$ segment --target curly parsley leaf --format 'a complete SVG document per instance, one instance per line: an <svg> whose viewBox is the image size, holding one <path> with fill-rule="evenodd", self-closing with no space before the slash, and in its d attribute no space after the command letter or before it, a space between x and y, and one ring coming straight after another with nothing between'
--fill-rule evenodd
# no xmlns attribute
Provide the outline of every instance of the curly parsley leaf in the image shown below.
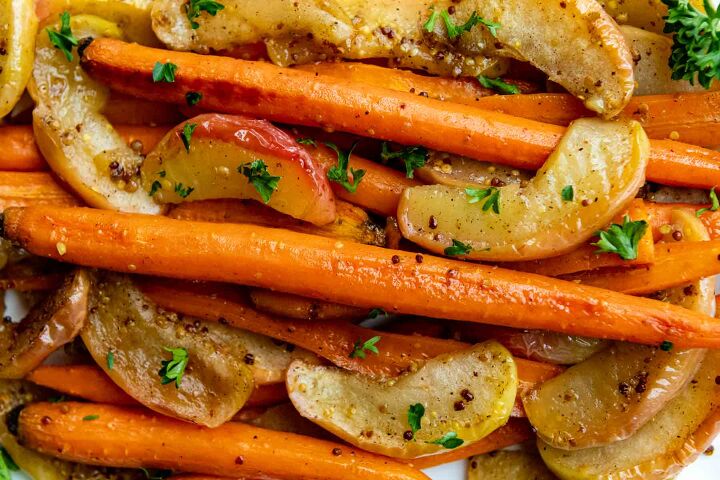
<svg viewBox="0 0 720 480"><path fill-rule="evenodd" d="M686 80L693 84L697 80L705 89L709 89L713 79L720 79L720 12L712 6L708 0L704 0L704 13L695 8L688 0L662 0L668 7L668 16L664 17L665 21L664 33L673 33L673 44L668 64L672 70L672 80Z"/></svg>
<svg viewBox="0 0 720 480"><path fill-rule="evenodd" d="M467 255L472 251L472 247L458 240L452 239L452 246L444 248L444 254L450 256Z"/></svg>
<svg viewBox="0 0 720 480"><path fill-rule="evenodd" d="M487 20L479 16L476 11L473 11L470 18L463 25L456 25L447 11L443 10L440 14L445 24L449 39L454 40L466 32L469 32L475 25L482 24L487 28L493 37L497 37L497 30L501 25L498 23Z"/></svg>
<svg viewBox="0 0 720 480"><path fill-rule="evenodd" d="M247 177L249 181L255 188L265 203L268 203L273 193L277 188L281 177L270 175L267 169L267 165L261 160L255 160L255 161L244 164L238 167L238 171Z"/></svg>
<svg viewBox="0 0 720 480"><path fill-rule="evenodd" d="M206 11L210 16L215 16L219 11L225 9L224 5L212 0L189 0L185 5L186 14L192 29L198 29L200 25L194 20L200 16L201 11Z"/></svg>
<svg viewBox="0 0 720 480"><path fill-rule="evenodd" d="M336 152L338 159L338 164L330 168L327 173L328 179L340 184L350 193L355 193L360 182L365 174L365 171L360 169L357 170L350 168L350 172L353 178L352 182L349 181L348 172L349 158L359 142L355 141L348 152L344 152L333 143L326 142L325 145Z"/></svg>
<svg viewBox="0 0 720 480"><path fill-rule="evenodd" d="M466 188L465 192L468 197L468 203L472 204L480 202L485 199L486 199L481 209L486 212L491 209L494 213L499 214L499 206L500 190L495 187L488 187L486 188Z"/></svg>
<svg viewBox="0 0 720 480"><path fill-rule="evenodd" d="M599 248L595 253L615 253L625 260L633 260L637 258L638 250L638 244L645 232L648 226L647 222L643 220L633 221L626 215L623 220L623 225L613 224L606 230L595 232L599 237L599 241L591 244Z"/></svg>
<svg viewBox="0 0 720 480"><path fill-rule="evenodd" d="M72 48L78 45L78 40L72 33L70 22L70 13L66 11L60 14L61 25L59 31L53 30L49 27L46 30L50 41L54 47L60 50L65 56L68 62L73 60Z"/></svg>
<svg viewBox="0 0 720 480"><path fill-rule="evenodd" d="M717 195L715 191L715 187L712 187L711 191L710 191L709 195L711 202L711 206L709 207L702 208L696 211L696 216L699 217L707 211L717 211L720 207L720 202Z"/></svg>
<svg viewBox="0 0 720 480"><path fill-rule="evenodd" d="M487 88L492 89L497 92L504 95L513 94L520 94L520 89L516 85L510 84L506 82L501 78L497 78L493 79L482 75L478 75L477 78L479 82L483 87Z"/></svg>
<svg viewBox="0 0 720 480"><path fill-rule="evenodd" d="M181 381L189 360L189 356L188 351L184 348L173 348L163 347L165 351L172 353L172 360L163 360L161 363L162 366L158 373L161 378L161 383L164 385L170 383L175 382L176 388L179 388Z"/></svg>
<svg viewBox="0 0 720 480"><path fill-rule="evenodd" d="M405 147L400 150L395 152L391 151L387 142L382 143L381 159L384 163L396 159L401 159L404 163L406 171L406 177L411 179L414 178L414 170L424 166L428 157L428 151L426 148L419 146L415 146Z"/></svg>
<svg viewBox="0 0 720 480"><path fill-rule="evenodd" d="M170 62L166 63L156 62L153 69L152 74L153 82L156 83L162 82L171 83L175 82L175 76L178 66Z"/></svg>
<svg viewBox="0 0 720 480"><path fill-rule="evenodd" d="M203 96L201 92L192 91L188 91L185 96L187 105L190 106L194 106L201 101L202 97Z"/></svg>
<svg viewBox="0 0 720 480"><path fill-rule="evenodd" d="M451 431L447 433L440 438L432 441L426 442L427 443L440 445L447 449L453 449L461 446L465 441L457 437L457 433Z"/></svg>
<svg viewBox="0 0 720 480"><path fill-rule="evenodd" d="M410 405L407 413L408 417L408 422L410 427L413 434L414 435L417 431L421 429L421 420L425 413L425 409L423 405L419 403L415 403L417 404Z"/></svg>
<svg viewBox="0 0 720 480"><path fill-rule="evenodd" d="M573 201L574 197L574 187L571 185L567 185L562 189L561 193L561 197L563 201L568 202Z"/></svg>
<svg viewBox="0 0 720 480"><path fill-rule="evenodd" d="M354 343L353 349L349 355L349 358L358 358L363 359L367 357L365 351L369 351L377 355L379 354L379 350L375 345L381 340L381 336L375 336L365 341L358 340Z"/></svg>

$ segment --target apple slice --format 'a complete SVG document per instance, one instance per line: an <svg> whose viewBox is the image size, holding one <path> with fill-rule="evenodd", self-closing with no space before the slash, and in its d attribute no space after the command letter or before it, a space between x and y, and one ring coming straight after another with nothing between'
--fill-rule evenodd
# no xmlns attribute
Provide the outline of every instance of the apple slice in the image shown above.
<svg viewBox="0 0 720 480"><path fill-rule="evenodd" d="M206 199L233 198L258 200L281 212L316 225L328 224L335 219L336 209L334 197L324 171L294 139L268 122L239 116L216 114L202 114L187 121L171 130L147 157L141 169L142 184L147 193L160 203L176 203ZM251 166L257 167L251 172Z"/></svg>

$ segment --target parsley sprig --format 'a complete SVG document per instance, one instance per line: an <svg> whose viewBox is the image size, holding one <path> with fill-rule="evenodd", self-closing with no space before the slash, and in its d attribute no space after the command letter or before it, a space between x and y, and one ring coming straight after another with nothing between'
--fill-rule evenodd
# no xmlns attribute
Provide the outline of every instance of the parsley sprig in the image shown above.
<svg viewBox="0 0 720 480"><path fill-rule="evenodd" d="M591 244L599 248L595 253L616 253L624 260L633 260L637 258L638 250L638 244L647 229L648 225L645 220L631 221L626 214L622 225L612 224L607 230L595 232L599 237L599 241Z"/></svg>
<svg viewBox="0 0 720 480"><path fill-rule="evenodd" d="M446 247L444 250L444 254L450 256L467 255L472 251L472 247L458 240L454 239L452 241L452 246Z"/></svg>
<svg viewBox="0 0 720 480"><path fill-rule="evenodd" d="M699 217L707 211L717 211L720 207L720 202L717 195L715 191L715 187L712 187L711 191L710 191L709 195L711 202L711 206L702 208L696 211L696 216Z"/></svg>
<svg viewBox="0 0 720 480"><path fill-rule="evenodd" d="M378 355L379 351L376 345L382 338L379 336L375 336L365 341L359 340L355 341L353 348L349 355L349 358L358 358L363 359L367 357L365 351L368 351Z"/></svg>
<svg viewBox="0 0 720 480"><path fill-rule="evenodd" d="M520 89L515 85L506 82L501 78L490 78L483 75L478 75L477 78L479 82L483 87L491 89L503 95L516 94L520 94Z"/></svg>
<svg viewBox="0 0 720 480"><path fill-rule="evenodd" d="M72 33L70 22L70 13L66 11L60 14L61 25L59 31L52 30L50 27L46 28L50 42L65 55L68 62L72 61L73 59L72 49L78 45L78 40Z"/></svg>
<svg viewBox="0 0 720 480"><path fill-rule="evenodd" d="M499 206L500 190L495 187L489 187L487 188L466 188L465 192L468 197L468 203L472 204L480 202L486 198L481 210L485 212L491 209L495 214L499 214Z"/></svg>
<svg viewBox="0 0 720 480"><path fill-rule="evenodd" d="M349 181L348 172L349 160L352 153L359 142L354 142L348 152L344 152L333 143L326 142L325 145L336 152L338 159L337 165L330 168L327 173L328 179L340 184L350 193L355 193L360 182L365 174L365 170L359 169L357 170L350 168L350 172L353 178L352 182Z"/></svg>
<svg viewBox="0 0 720 480"><path fill-rule="evenodd" d="M265 203L268 203L272 195L277 188L281 177L270 175L267 169L267 166L263 160L256 160L255 161L244 164L238 167L238 171L247 177L249 181L255 188Z"/></svg>
<svg viewBox="0 0 720 480"><path fill-rule="evenodd" d="M205 11L212 16L216 16L217 12L224 9L224 5L212 0L189 0L185 5L186 14L192 29L198 29L200 25L194 20L199 17L201 11Z"/></svg>
<svg viewBox="0 0 720 480"><path fill-rule="evenodd" d="M413 434L414 435L417 431L421 429L421 420L425 413L425 408L421 403L417 403L409 406L407 415L408 417L408 423L410 427Z"/></svg>
<svg viewBox="0 0 720 480"><path fill-rule="evenodd" d="M414 178L414 170L424 166L428 157L428 151L426 148L419 146L415 146L405 147L398 151L392 152L387 142L382 142L381 160L385 163L394 159L401 159L404 163L406 171L406 177L411 179Z"/></svg>
<svg viewBox="0 0 720 480"><path fill-rule="evenodd" d="M172 353L172 360L165 360L161 361L162 367L157 374L161 377L161 383L164 385L170 383L175 382L176 388L179 388L181 381L189 360L189 356L188 351L184 348L173 348L163 347L165 351Z"/></svg>
<svg viewBox="0 0 720 480"><path fill-rule="evenodd" d="M445 25L449 37L452 41L464 33L469 31L476 25L481 24L486 26L493 37L497 37L497 30L501 25L498 23L487 20L479 16L476 11L473 11L469 19L464 24L456 25L448 12L444 10L440 12L436 11L434 5L430 7L430 16L422 27L431 34L434 30L439 15L441 17Z"/></svg>
<svg viewBox="0 0 720 480"><path fill-rule="evenodd" d="M154 83L164 82L169 83L173 83L175 80L175 74L178 68L177 65L170 62L164 63L156 62L153 69L152 74L152 78Z"/></svg>
<svg viewBox="0 0 720 480"><path fill-rule="evenodd" d="M704 88L708 89L713 79L720 79L720 12L712 6L708 0L704 0L704 13L695 8L688 0L662 0L668 7L668 15L665 19L664 33L674 33L673 42L669 63L672 70L672 79L677 80L687 80L693 85L696 79Z"/></svg>
<svg viewBox="0 0 720 480"><path fill-rule="evenodd" d="M458 447L462 445L465 441L458 437L456 432L451 431L447 433L440 438L432 441L426 442L427 443L440 445L447 449L453 449Z"/></svg>

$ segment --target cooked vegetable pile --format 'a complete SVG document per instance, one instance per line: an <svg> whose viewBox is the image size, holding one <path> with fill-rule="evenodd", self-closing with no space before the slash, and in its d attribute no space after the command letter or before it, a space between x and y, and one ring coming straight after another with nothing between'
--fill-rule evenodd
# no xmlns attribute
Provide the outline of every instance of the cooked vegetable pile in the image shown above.
<svg viewBox="0 0 720 480"><path fill-rule="evenodd" d="M0 480L21 469L35 480L233 479L324 480L428 480L423 468L467 460L467 479L671 479L707 451L720 430L720 321L716 317L716 277L720 272L720 33L718 11L711 3L686 0L563 1L493 0L325 0L3 0L0 8L0 286L8 299L0 335Z"/></svg>

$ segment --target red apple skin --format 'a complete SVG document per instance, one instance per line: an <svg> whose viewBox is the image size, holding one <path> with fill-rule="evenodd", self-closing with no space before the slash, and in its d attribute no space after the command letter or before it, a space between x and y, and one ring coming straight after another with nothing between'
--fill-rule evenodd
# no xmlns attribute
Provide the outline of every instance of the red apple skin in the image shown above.
<svg viewBox="0 0 720 480"><path fill-rule="evenodd" d="M333 221L336 215L335 198L325 172L324 165L317 163L295 139L269 122L242 116L210 113L198 115L172 129L147 157L142 168L143 187L150 193L154 181L163 186L155 191L154 198L161 203L178 203L188 201L223 198L231 198L263 200L249 180L239 169L242 165L260 159L266 164L270 175L281 177L277 188L271 195L268 206L299 219L318 225L324 225ZM190 151L186 150L182 140L183 131L186 124L195 125L190 141ZM191 188L192 192L184 197L178 194L176 189L179 184L185 189Z"/></svg>

